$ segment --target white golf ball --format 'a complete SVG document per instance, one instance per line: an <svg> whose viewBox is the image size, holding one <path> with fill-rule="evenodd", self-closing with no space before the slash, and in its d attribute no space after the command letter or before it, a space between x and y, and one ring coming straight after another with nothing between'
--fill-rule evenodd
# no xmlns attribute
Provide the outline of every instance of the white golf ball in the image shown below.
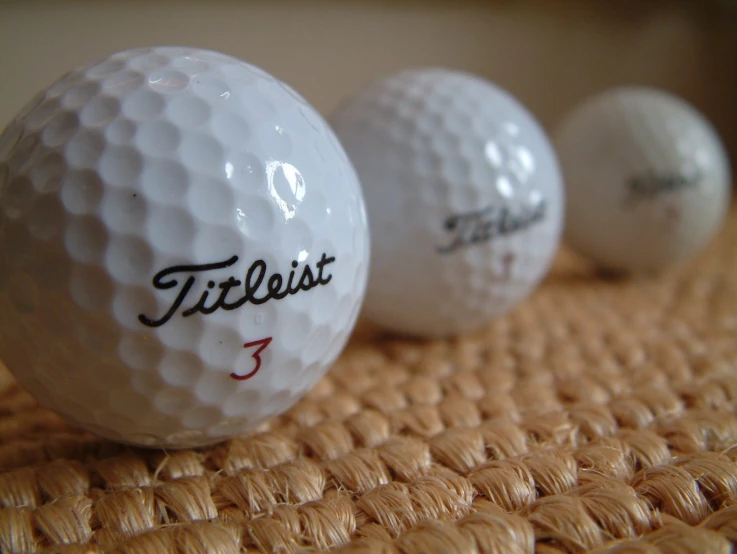
<svg viewBox="0 0 737 554"><path fill-rule="evenodd" d="M81 427L113 440L145 446L185 447L212 443L249 431L265 419L286 410L322 376L344 347L362 304L368 267L369 235L360 185L350 162L324 119L295 91L258 68L213 51L166 47L121 52L67 74L25 107L0 136L0 356L20 383L44 404Z"/></svg>
<svg viewBox="0 0 737 554"><path fill-rule="evenodd" d="M668 93L648 88L625 87L606 91L587 100L569 114L557 128L554 137L567 188L565 238L570 245L606 269L618 271L654 271L683 260L700 250L714 235L728 212L731 182L726 152L711 124L690 105Z"/></svg>
<svg viewBox="0 0 737 554"><path fill-rule="evenodd" d="M562 184L554 151L540 125L522 105L508 93L478 77L451 70L430 68L407 70L379 79L342 104L329 119L359 174L371 223L372 259L364 315L391 330L405 334L434 337L457 335L478 329L510 309L531 292L546 273L559 243L563 209Z"/></svg>

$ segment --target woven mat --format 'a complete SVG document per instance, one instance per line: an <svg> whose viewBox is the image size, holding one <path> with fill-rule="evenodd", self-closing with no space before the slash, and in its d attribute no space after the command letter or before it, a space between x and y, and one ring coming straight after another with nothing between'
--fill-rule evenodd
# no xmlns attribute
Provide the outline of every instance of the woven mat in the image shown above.
<svg viewBox="0 0 737 554"><path fill-rule="evenodd" d="M603 278L563 249L549 278L530 300L483 332L454 341L414 342L385 336L362 324L339 362L305 400L252 436L203 450L166 453L125 448L79 431L40 407L0 369L0 552L192 552L205 553L330 551L399 553L552 552L730 552L737 538L737 216L734 210L724 232L696 261L664 275L625 281Z"/></svg>

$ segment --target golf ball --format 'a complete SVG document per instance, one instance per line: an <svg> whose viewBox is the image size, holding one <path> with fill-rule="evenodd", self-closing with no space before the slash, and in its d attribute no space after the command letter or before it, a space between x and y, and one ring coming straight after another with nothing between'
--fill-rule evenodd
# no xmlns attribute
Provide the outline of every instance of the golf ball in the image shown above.
<svg viewBox="0 0 737 554"><path fill-rule="evenodd" d="M528 110L507 92L476 76L436 67L405 70L377 80L340 105L329 119L353 162L363 186L371 227L371 265L365 308L366 317L397 333L430 337L453 336L478 329L510 309L531 292L546 273L559 243L564 205L561 178L554 151L543 130Z"/></svg>
<svg viewBox="0 0 737 554"><path fill-rule="evenodd" d="M654 271L676 263L699 251L713 236L728 212L731 182L726 153L712 125L689 104L669 93L649 88L626 87L606 91L585 101L568 115L557 128L554 137L567 188L565 238L570 245L606 269L617 271Z"/></svg>
<svg viewBox="0 0 737 554"><path fill-rule="evenodd" d="M67 74L29 103L0 135L0 356L18 380L38 400L76 424L108 439L144 446L186 447L213 443L249 431L269 417L284 411L317 382L343 349L360 310L368 271L369 235L362 193L353 167L324 119L294 90L254 66L214 51L164 47L125 51Z"/></svg>

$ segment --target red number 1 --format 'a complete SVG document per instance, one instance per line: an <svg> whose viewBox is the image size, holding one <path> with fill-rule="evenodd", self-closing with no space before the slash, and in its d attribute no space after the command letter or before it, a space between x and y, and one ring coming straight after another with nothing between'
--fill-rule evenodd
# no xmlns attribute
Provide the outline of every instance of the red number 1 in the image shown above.
<svg viewBox="0 0 737 554"><path fill-rule="evenodd" d="M248 348L258 346L258 347L251 356L255 361L255 366L251 372L245 375L240 375L234 372L229 375L236 380L246 380L254 376L260 369L262 361L260 355L272 340L272 337L266 337L266 338L250 342L244 344L244 348Z"/></svg>
<svg viewBox="0 0 737 554"><path fill-rule="evenodd" d="M508 252L503 255L503 279L510 279L511 275L511 268L512 264L515 260L515 256L512 252Z"/></svg>

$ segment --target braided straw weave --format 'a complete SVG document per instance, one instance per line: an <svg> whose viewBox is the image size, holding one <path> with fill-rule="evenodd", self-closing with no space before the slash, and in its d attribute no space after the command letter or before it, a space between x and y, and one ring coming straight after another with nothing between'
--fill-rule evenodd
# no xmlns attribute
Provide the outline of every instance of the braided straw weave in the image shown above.
<svg viewBox="0 0 737 554"><path fill-rule="evenodd" d="M455 341L417 342L383 336L369 326L361 326L340 361L303 402L253 435L208 449L167 453L131 449L101 440L68 425L36 403L0 370L0 552L189 552L204 553L332 551L351 553L545 553L593 551L624 553L678 552L699 554L729 552L737 541L737 216L734 212L718 240L690 264L661 276L623 281L601 279L585 263L563 250L549 278L531 299L484 331Z"/></svg>

